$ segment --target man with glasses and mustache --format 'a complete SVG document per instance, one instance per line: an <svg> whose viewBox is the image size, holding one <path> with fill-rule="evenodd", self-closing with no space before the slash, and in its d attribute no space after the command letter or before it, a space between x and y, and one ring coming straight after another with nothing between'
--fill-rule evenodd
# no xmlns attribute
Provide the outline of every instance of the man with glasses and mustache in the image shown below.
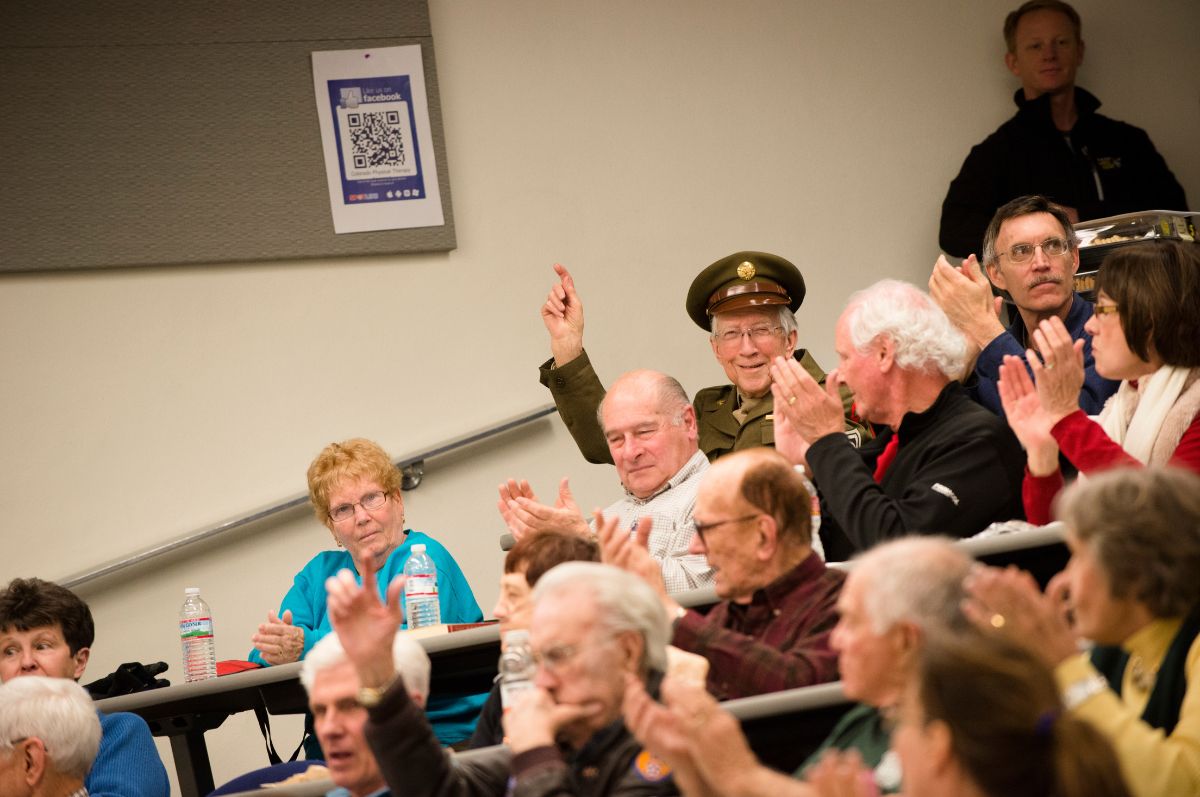
<svg viewBox="0 0 1200 797"><path fill-rule="evenodd" d="M1084 328L1092 313L1092 305L1073 290L1073 278L1080 262L1077 243L1066 209L1038 195L1013 199L996 211L984 236L984 266L992 284L1008 293L1013 305L1010 325L1005 329L998 316L1001 299L992 296L992 288L972 255L957 269L942 256L936 263L928 286L932 297L966 338L976 355L972 374L964 374L971 396L998 415L1004 416L998 392L999 369L1006 354L1023 358L1034 345L1040 321L1056 316L1062 320L1073 340L1084 340L1085 381L1080 395L1080 407L1089 415L1097 414L1120 383L1097 375L1091 349L1091 338Z"/></svg>
<svg viewBox="0 0 1200 797"><path fill-rule="evenodd" d="M827 682L837 679L837 655L830 645L844 573L829 568L813 550L810 498L801 476L781 453L762 448L733 453L712 464L701 481L694 514L696 534L691 551L705 555L714 573L714 588L721 601L706 614L683 608L665 589L659 568L643 545L619 528L617 517L603 518L598 525L603 559L637 574L654 588L673 623L672 645L708 659L707 690L720 701Z"/></svg>
<svg viewBox="0 0 1200 797"><path fill-rule="evenodd" d="M697 391L694 400L700 449L710 461L733 451L774 444L773 405L770 365L775 356L794 357L813 378L823 385L825 374L806 349L798 349L795 313L805 297L805 282L798 268L780 256L744 250L727 256L706 267L694 280L687 294L686 311L695 323L710 334L711 350L731 383ZM606 391L583 348L584 315L571 274L561 264L554 265L560 281L553 287L540 313L550 335L552 358L540 367L540 380L549 388L563 420L587 460L599 464L613 461L596 412ZM868 426L855 418L848 393L843 395L846 434L856 446L871 436Z"/></svg>

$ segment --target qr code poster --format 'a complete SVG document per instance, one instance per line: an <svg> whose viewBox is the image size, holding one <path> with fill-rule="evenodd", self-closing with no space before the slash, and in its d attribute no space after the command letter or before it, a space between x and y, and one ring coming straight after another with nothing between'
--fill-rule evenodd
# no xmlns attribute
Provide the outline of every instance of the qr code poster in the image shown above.
<svg viewBox="0 0 1200 797"><path fill-rule="evenodd" d="M419 45L372 50L313 53L314 75L335 232L339 233L442 225L443 221L428 115Z"/></svg>

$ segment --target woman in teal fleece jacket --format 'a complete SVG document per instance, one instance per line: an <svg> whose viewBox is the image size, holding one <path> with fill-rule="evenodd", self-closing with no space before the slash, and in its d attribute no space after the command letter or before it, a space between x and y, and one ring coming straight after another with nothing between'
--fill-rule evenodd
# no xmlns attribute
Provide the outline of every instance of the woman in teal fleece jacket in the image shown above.
<svg viewBox="0 0 1200 797"><path fill-rule="evenodd" d="M268 666L301 660L315 643L332 630L326 609L325 580L343 569L351 570L359 581L365 564L378 571L377 582L382 592L402 570L414 544L423 544L436 567L442 623L481 622L482 612L462 571L445 547L424 533L406 529L399 473L385 451L374 443L360 438L328 445L311 464L307 473L310 498L316 515L329 530L340 550L320 552L298 573L277 614L272 611L253 637L254 647L249 660ZM486 694L431 694L426 712L443 744L454 744L469 738Z"/></svg>

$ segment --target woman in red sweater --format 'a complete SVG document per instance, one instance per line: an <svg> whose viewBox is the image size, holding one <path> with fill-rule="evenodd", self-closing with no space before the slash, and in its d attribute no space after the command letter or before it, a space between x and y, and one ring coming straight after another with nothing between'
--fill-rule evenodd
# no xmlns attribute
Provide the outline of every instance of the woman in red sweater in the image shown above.
<svg viewBox="0 0 1200 797"><path fill-rule="evenodd" d="M1143 243L1112 253L1098 272L1095 312L1085 328L1091 335L1097 373L1123 382L1098 416L1089 417L1079 408L1078 397L1083 381L1082 340L1073 342L1059 318L1043 321L1032 335L1042 360L1027 352L1032 377L1018 357L1006 357L1001 369L999 391L1009 424L1027 452L1027 471L1023 489L1026 516L1031 523L1048 524L1052 500L1062 487L1059 452L1083 474L1113 467L1171 463L1200 473L1200 263L1199 244L1166 241Z"/></svg>

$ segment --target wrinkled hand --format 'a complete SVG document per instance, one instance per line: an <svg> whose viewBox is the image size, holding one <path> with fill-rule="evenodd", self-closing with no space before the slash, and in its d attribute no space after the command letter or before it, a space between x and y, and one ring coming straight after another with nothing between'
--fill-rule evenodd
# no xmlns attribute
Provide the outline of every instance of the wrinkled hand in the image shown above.
<svg viewBox="0 0 1200 797"><path fill-rule="evenodd" d="M638 741L656 757L667 763L671 768L674 782L684 795L719 795L722 789L705 781L691 752L690 729L682 716L651 698L640 679L627 673L625 693L622 706L625 725Z"/></svg>
<svg viewBox="0 0 1200 797"><path fill-rule="evenodd" d="M663 602L669 617L679 605L667 593L659 564L648 552L648 542L653 526L653 519L647 515L638 521L636 532L632 533L618 527L618 518L614 515L606 519L600 510L596 510L594 527L600 544L602 562L619 567L640 577L653 588Z"/></svg>
<svg viewBox="0 0 1200 797"><path fill-rule="evenodd" d="M702 687L667 677L663 682L662 691L664 701L688 735L690 754L705 782L716 786L721 793L762 793L764 789L749 786L767 781L774 785L768 792L777 795L792 794L800 784L790 778L771 772L762 766L752 751L737 719L719 706L716 700Z"/></svg>
<svg viewBox="0 0 1200 797"><path fill-rule="evenodd" d="M771 366L774 407L773 411L777 417L782 413L795 432L810 444L827 435L844 432L845 426L843 406L839 390L841 382L836 369L828 374L823 389L803 368L794 358L776 357Z"/></svg>
<svg viewBox="0 0 1200 797"><path fill-rule="evenodd" d="M259 625L257 631L252 638L253 644L259 651L265 661L272 665L278 665L297 661L302 657L304 648L304 628L292 624L292 612L286 609L281 618L273 611L269 612L267 621Z"/></svg>
<svg viewBox="0 0 1200 797"><path fill-rule="evenodd" d="M1011 566L1003 569L977 565L963 583L968 596L963 605L963 613L982 631L999 635L1024 648L1053 668L1079 651L1076 638L1064 617L1060 596L1057 600L1041 593L1036 582L1029 573Z"/></svg>
<svg viewBox="0 0 1200 797"><path fill-rule="evenodd" d="M1030 472L1036 476L1045 476L1058 470L1058 445L1051 433L1055 421L1045 409L1024 363L1018 356L1006 355L999 369L998 391L1008 424L1026 452Z"/></svg>
<svg viewBox="0 0 1200 797"><path fill-rule="evenodd" d="M503 717L504 732L509 746L515 755L539 747L552 746L559 731L570 725L597 716L604 708L599 702L591 701L580 704L556 703L545 689L533 688L522 693Z"/></svg>
<svg viewBox="0 0 1200 797"><path fill-rule="evenodd" d="M550 335L552 352L556 366L561 367L578 357L583 350L584 315L581 301L575 289L573 278L565 267L556 263L553 268L559 277L559 282L553 286L541 310L542 320Z"/></svg>
<svg viewBox="0 0 1200 797"><path fill-rule="evenodd" d="M1056 316L1043 320L1033 332L1033 338L1041 358L1040 362L1031 349L1027 353L1027 359L1033 374L1038 394L1043 406L1054 422L1079 409L1079 395L1084 383L1083 340L1073 341L1063 322Z"/></svg>
<svg viewBox="0 0 1200 797"><path fill-rule="evenodd" d="M366 569L362 574L362 585L356 583L353 573L346 568L326 580L328 599L327 609L331 622L348 657L354 664L364 687L383 687L395 676L392 652L393 639L403 620L400 598L405 578L398 575L388 586L385 602L380 602L374 569Z"/></svg>
<svg viewBox="0 0 1200 797"><path fill-rule="evenodd" d="M811 473L807 460L807 452L809 448L809 442L798 433L788 419L787 414L779 412L776 408L773 421L775 445L776 450L794 465L802 465ZM776 406L779 402L779 398L775 398Z"/></svg>
<svg viewBox="0 0 1200 797"><path fill-rule="evenodd" d="M952 266L942 254L936 261L929 282L930 295L953 323L977 349L981 350L1005 330L999 320L1002 298L993 295L990 282L983 273L975 255L971 255L958 267Z"/></svg>
<svg viewBox="0 0 1200 797"><path fill-rule="evenodd" d="M871 771L865 767L858 751L853 749L843 752L830 749L826 751L816 765L809 770L806 779L808 783L819 797L879 797L880 791Z"/></svg>
<svg viewBox="0 0 1200 797"><path fill-rule="evenodd" d="M560 483L558 498L554 507L540 503L526 481L509 480L499 486L498 509L507 527L518 541L527 535L545 531L555 531L579 534L584 537L590 534L590 530L570 491L568 479L564 477Z"/></svg>

